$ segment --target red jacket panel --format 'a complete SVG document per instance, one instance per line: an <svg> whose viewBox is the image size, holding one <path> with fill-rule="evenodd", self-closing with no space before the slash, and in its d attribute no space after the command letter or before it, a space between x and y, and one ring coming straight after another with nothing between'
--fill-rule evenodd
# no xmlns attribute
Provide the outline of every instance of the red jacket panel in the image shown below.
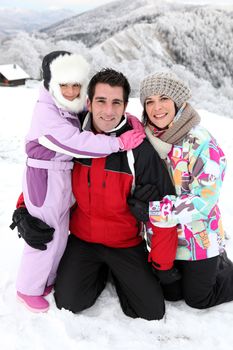
<svg viewBox="0 0 233 350"><path fill-rule="evenodd" d="M139 235L140 230L140 226L137 221L131 213L127 204L127 199L131 190L133 178L132 174L121 171L124 169L117 169L114 171L108 168L108 163L106 158L102 158L98 159L86 160L87 164L83 164L83 159L77 162L74 167L72 177L72 187L74 195L77 201L78 205L72 213L70 223L70 231L75 235L81 239L89 242L103 244L107 246L117 248L134 246L139 244L142 239ZM122 154L112 155L113 158L125 158L125 154L121 153ZM122 162L117 162L121 168Z"/></svg>
<svg viewBox="0 0 233 350"><path fill-rule="evenodd" d="M16 208L23 207L25 207L24 198L23 193L21 193L18 199L16 204Z"/></svg>

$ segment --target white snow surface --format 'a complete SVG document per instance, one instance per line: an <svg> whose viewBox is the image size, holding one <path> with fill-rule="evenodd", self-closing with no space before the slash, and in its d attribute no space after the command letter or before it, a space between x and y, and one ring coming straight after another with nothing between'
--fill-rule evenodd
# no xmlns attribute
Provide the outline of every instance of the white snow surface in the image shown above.
<svg viewBox="0 0 233 350"><path fill-rule="evenodd" d="M111 350L152 350L156 349L177 350L182 348L186 350L206 349L227 350L232 349L233 337L233 302L228 303L205 310L195 310L186 305L183 301L175 302L166 302L166 314L163 320L157 321L150 321L129 318L123 314L114 287L109 283L93 307L76 315L68 311L57 309L51 293L47 298L52 306L46 314L36 314L32 313L16 300L15 280L23 246L23 240L18 238L16 230L11 232L9 226L17 198L21 191L21 182L25 159L23 143L29 124L34 104L38 95L37 87L30 88L22 87L0 87L0 117L1 121L0 140L0 234L0 350L7 350ZM233 211L232 207L233 187L233 138L232 134L233 126L233 120L204 110L198 110L202 118L202 124L207 127L219 142L225 152L228 162L228 167L220 200L220 206L226 231L232 238L226 241L228 256L233 259L233 246L232 223ZM130 112L140 117L141 107L138 99L131 99L128 108ZM210 92L206 91L206 99Z"/></svg>

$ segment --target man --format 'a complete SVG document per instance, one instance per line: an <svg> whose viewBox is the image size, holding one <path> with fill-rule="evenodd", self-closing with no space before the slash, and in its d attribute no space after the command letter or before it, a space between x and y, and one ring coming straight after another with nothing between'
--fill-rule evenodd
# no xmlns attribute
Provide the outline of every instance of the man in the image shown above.
<svg viewBox="0 0 233 350"><path fill-rule="evenodd" d="M58 307L78 312L92 305L105 286L108 274L110 270L120 300L121 306L126 315L133 317L141 317L149 320L162 318L164 313L164 302L162 292L158 283L152 273L148 263L145 245L140 233L140 226L131 213L127 204L134 180L136 184L156 184L160 194L173 192L173 188L166 170L156 153L148 142L144 141L142 145L132 151L115 153L105 158L93 159L81 159L76 161L72 178L72 189L78 205L72 212L70 222L70 234L67 247L58 270L55 288L55 299ZM122 74L110 69L105 69L94 76L91 80L88 87L88 107L89 113L86 117L83 124L84 129L117 136L129 128L125 111L127 105L130 89L128 81ZM130 159L134 157L134 165Z"/></svg>
<svg viewBox="0 0 233 350"><path fill-rule="evenodd" d="M166 169L156 152L146 139L140 146L131 151L115 153L105 158L76 160L72 177L72 188L77 204L71 212L70 225L70 232L67 247L59 266L55 287L55 298L58 308L64 308L76 313L81 311L93 305L105 286L109 272L113 279L123 312L130 317L140 317L148 320L161 319L165 311L164 300L161 288L153 274L147 260L147 253L144 240L141 235L141 225L131 213L127 201L135 185L142 185L149 184L156 185L158 196L174 193L174 189ZM88 87L88 113L83 122L83 129L118 136L123 132L130 129L125 112L130 91L129 83L123 74L110 69L105 69L96 74L91 80Z"/></svg>

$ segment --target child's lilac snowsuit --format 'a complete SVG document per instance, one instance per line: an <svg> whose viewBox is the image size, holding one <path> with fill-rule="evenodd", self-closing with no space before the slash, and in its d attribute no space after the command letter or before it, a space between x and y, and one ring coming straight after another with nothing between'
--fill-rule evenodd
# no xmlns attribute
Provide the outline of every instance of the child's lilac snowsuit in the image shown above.
<svg viewBox="0 0 233 350"><path fill-rule="evenodd" d="M30 214L41 219L55 229L53 240L47 244L47 250L43 251L35 249L26 244L24 250L18 274L17 283L16 287L19 292L28 295L42 295L46 286L52 285L55 280L57 267L65 249L68 235L69 221L69 210L72 204L71 173L73 166L72 157L102 157L119 150L119 143L117 138L109 137L102 135L96 135L87 131L80 133L80 122L76 114L58 108L55 104L50 94L45 88L41 88L40 95L34 110L31 126L28 134L26 138L26 152L28 156L23 182L23 191L25 203Z"/></svg>

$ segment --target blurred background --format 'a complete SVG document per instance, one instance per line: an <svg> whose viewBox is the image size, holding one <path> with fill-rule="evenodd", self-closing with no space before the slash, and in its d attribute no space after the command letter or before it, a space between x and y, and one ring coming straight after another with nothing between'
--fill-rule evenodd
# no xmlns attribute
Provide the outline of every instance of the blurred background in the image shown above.
<svg viewBox="0 0 233 350"><path fill-rule="evenodd" d="M50 51L62 49L83 54L91 64L92 69L91 74L104 67L110 67L120 70L127 75L132 87L132 97L137 97L140 80L147 74L160 69L172 68L175 73L188 82L193 92L193 102L196 108L203 108L215 113L222 114L233 118L233 0L176 0L172 1L164 0L137 0L133 1L123 0L114 1L38 0L30 1L2 0L0 7L0 65L17 64L26 72L31 79L40 79L41 58Z"/></svg>

